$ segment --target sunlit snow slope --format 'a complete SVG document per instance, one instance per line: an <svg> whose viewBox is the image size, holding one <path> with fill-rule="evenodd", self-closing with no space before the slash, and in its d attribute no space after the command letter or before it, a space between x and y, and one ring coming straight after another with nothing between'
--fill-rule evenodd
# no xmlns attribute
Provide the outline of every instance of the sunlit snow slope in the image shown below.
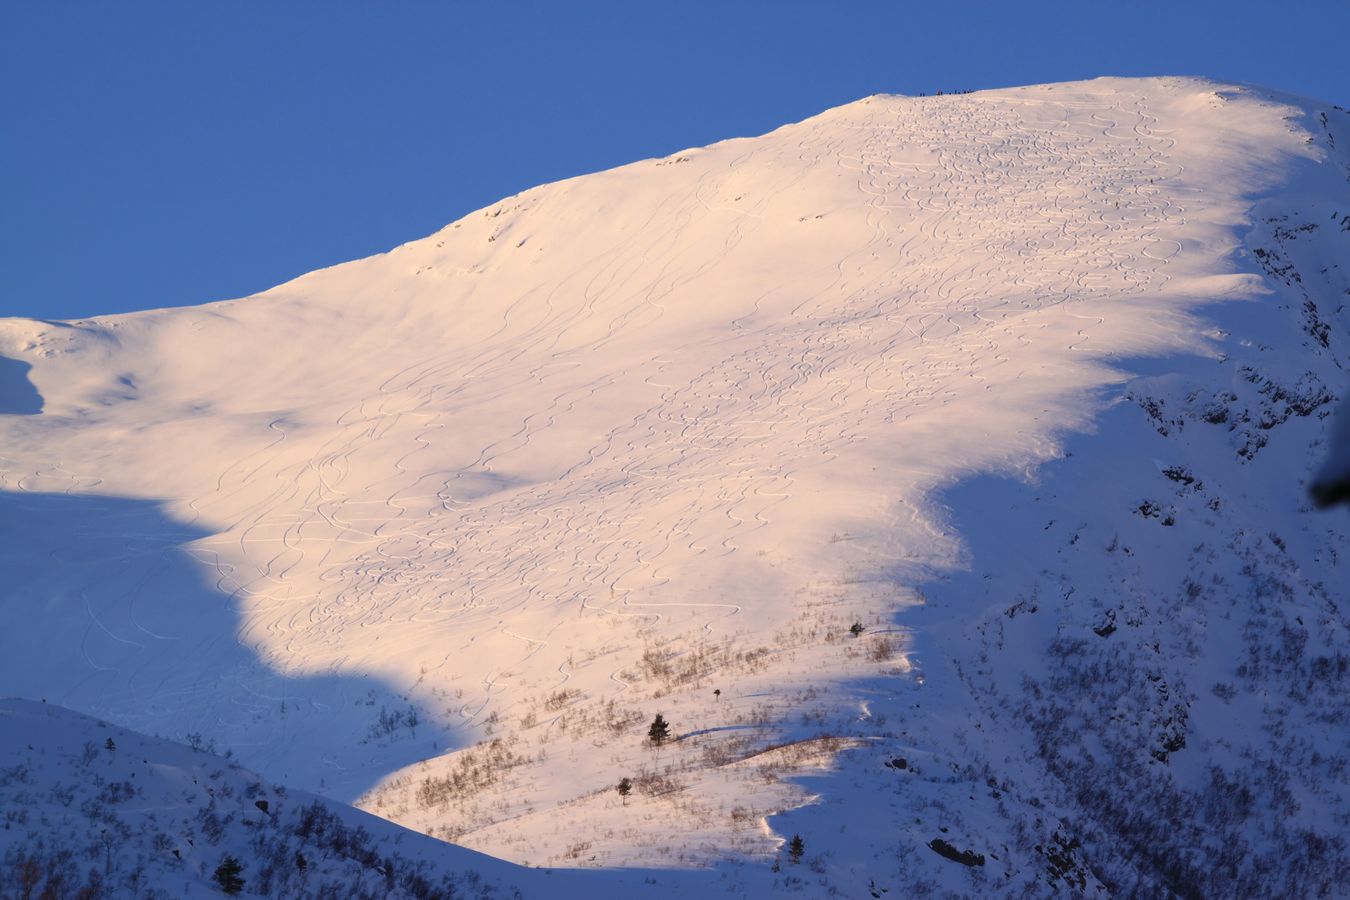
<svg viewBox="0 0 1350 900"><path fill-rule="evenodd" d="M1038 754L1019 698L989 699L1059 665L1032 636L992 664L978 634L1035 591L1055 549L1035 543L1047 520L1011 487L963 496L961 510L942 492L977 475L1031 475L1073 445L1075 515L1128 526L1176 517L1177 501L1134 490L1172 463L1145 442L1209 386L1234 384L1231 417L1190 426L1216 436L1194 455L1221 457L1239 481L1277 458L1288 509L1254 502L1224 514L1223 533L1264 534L1281 515L1312 536L1297 562L1344 637L1345 522L1303 518L1301 491L1347 360L1343 260L1350 241L1347 115L1287 97L1189 78L1087 82L933 97L874 96L772 132L529 190L387 254L320 271L245 300L72 322L0 321L6 415L0 417L0 693L47 699L152 734L204 733L270 778L362 804L403 824L522 862L668 864L774 852L778 840L765 816L805 802L808 790L777 776L824 766L847 746L941 757L925 767L948 778L986 748L950 760L954 728L1008 729L989 742L1020 759L1021 807L971 809L980 840L1009 842L986 867L966 866L926 847L939 823L866 844L891 861L895 842L919 848L903 873L835 861L837 879L915 878L962 890L1054 833L1057 821L1103 801L1064 792L1059 764ZM1066 605L1102 616L1135 576L1092 558L1065 567ZM1290 413L1302 431L1236 423L1244 390L1257 401L1312 397ZM1083 882L1119 886L1124 868L1183 892L1157 864L1112 858ZM1298 237L1321 242L1295 284L1280 253ZM1156 541L1188 548L1220 526L1195 518ZM681 741L657 752L642 743L653 714L664 713ZM1294 434L1259 458L1227 442ZM610 788L621 775L647 776L627 805ZM1275 366L1250 377L1231 361L1247 351ZM1244 645L1218 638L1217 658L1238 666ZM1045 831L1017 849L1013 821ZM1060 805L1039 824L1029 800ZM987 794L998 774L964 775ZM1343 774L1318 781L1344 799ZM946 700L916 706L914 690ZM829 800L830 778L808 789Z"/></svg>

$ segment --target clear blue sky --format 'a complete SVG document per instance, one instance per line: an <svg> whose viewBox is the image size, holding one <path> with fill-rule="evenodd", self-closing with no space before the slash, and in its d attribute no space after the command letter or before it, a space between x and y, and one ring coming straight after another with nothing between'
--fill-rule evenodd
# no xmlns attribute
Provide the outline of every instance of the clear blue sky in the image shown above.
<svg viewBox="0 0 1350 900"><path fill-rule="evenodd" d="M869 94L982 88L1113 75L1198 74L1263 84L1350 106L1350 0L1110 2L792 2L462 2L63 2L59 0L0 0L0 314L64 318L229 298L253 293L312 269L377 252L435 230L469 211L536 184L739 135L757 134Z"/></svg>

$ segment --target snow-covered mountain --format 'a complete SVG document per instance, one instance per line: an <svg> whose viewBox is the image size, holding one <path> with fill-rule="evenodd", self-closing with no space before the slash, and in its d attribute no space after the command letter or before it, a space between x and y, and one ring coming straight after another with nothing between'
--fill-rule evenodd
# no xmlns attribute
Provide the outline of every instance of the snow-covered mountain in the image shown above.
<svg viewBox="0 0 1350 900"><path fill-rule="evenodd" d="M1350 364L1350 113L1311 101L1193 78L1115 79L934 97L874 96L772 132L533 189L383 255L323 270L245 300L71 322L0 319L0 623L0 692L61 705L146 734L211 741L262 776L507 860L533 866L719 867L709 882L741 896L794 888L806 894L1333 895L1350 877L1346 770L1350 521L1312 510L1306 492ZM675 738L656 748L644 739L659 712ZM806 847L796 864L782 844L797 833Z"/></svg>

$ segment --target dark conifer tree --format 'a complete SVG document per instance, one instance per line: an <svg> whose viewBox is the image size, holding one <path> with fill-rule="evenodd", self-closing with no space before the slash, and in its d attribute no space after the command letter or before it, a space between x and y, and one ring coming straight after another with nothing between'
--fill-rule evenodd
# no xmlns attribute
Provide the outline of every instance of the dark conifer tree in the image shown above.
<svg viewBox="0 0 1350 900"><path fill-rule="evenodd" d="M224 893L231 895L240 893L244 886L245 882L241 875L243 868L238 859L230 855L226 855L214 873L214 879L220 886Z"/></svg>
<svg viewBox="0 0 1350 900"><path fill-rule="evenodd" d="M669 724L659 712L649 728L648 734L648 738L651 743L659 747L671 738Z"/></svg>

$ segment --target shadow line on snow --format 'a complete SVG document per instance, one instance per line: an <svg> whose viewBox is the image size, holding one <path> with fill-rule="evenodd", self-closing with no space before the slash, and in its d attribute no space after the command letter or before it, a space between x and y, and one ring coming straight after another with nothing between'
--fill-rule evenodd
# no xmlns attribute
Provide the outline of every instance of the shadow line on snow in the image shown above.
<svg viewBox="0 0 1350 900"><path fill-rule="evenodd" d="M267 664L242 640L239 604L209 581L212 572L185 549L208 533L175 520L158 502L110 496L0 491L0 619L9 625L0 631L0 693L56 703L139 731L181 741L194 734L275 782L350 802L385 775L455 744L452 732L438 726L430 713L373 676L347 673L288 675ZM381 727L381 714L397 723L390 731ZM416 712L418 725L408 727L408 712Z"/></svg>
<svg viewBox="0 0 1350 900"><path fill-rule="evenodd" d="M44 406L44 399L28 377L31 366L27 363L0 355L0 415L36 415L41 413Z"/></svg>

